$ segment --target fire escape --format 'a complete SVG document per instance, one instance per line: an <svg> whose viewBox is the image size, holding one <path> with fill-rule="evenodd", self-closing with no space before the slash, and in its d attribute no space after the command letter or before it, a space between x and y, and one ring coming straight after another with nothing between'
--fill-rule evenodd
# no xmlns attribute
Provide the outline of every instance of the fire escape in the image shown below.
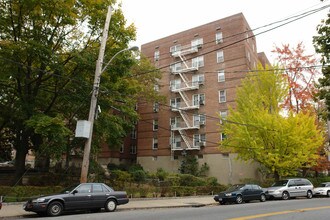
<svg viewBox="0 0 330 220"><path fill-rule="evenodd" d="M192 94L193 91L198 91L199 87L205 82L202 80L190 80L197 72L199 67L197 62L192 61L188 62L185 56L193 55L197 53L200 48L200 46L187 45L187 46L176 48L171 54L175 62L171 65L170 69L174 79L171 82L170 89L172 93L174 93L176 98L171 99L171 111L177 113L176 117L171 119L171 150L172 152L180 150L182 151L187 150L200 150L200 147L205 146L205 142L197 142L187 135L187 132L200 129L205 124L202 122L191 113L192 110L198 110L205 102L199 98L198 94L193 96L193 98L188 97L187 93Z"/></svg>

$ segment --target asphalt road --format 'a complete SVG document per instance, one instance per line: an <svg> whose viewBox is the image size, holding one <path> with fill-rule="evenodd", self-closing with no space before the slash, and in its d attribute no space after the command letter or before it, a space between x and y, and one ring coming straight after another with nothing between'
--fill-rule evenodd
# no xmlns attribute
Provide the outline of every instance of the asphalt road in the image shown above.
<svg viewBox="0 0 330 220"><path fill-rule="evenodd" d="M238 205L237 204L227 205L215 205L199 207L171 208L162 208L133 210L118 210L112 213L103 212L97 213L74 213L66 214L57 218L49 217L48 219L61 219L69 220L77 219L81 220L88 219L98 219L96 220L111 219L130 220L134 219L153 220L166 220L170 219L177 220L214 220L212 219L220 220L224 219L233 220L261 219L274 220L282 219L317 220L330 220L330 198L318 198L308 199L304 198L302 199L293 199L286 201L279 200L269 201L262 203L257 201ZM36 215L29 218L24 217L24 219L42 219Z"/></svg>

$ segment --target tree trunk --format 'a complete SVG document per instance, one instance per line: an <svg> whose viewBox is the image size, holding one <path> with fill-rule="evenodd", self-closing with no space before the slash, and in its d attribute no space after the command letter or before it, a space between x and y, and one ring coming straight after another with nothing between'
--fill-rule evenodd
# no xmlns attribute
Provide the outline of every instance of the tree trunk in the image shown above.
<svg viewBox="0 0 330 220"><path fill-rule="evenodd" d="M16 137L16 142L15 146L16 150L15 165L15 174L14 179L12 183L13 187L15 185L22 185L22 180L25 170L25 164L26 156L28 152L29 147L28 134L22 131L18 131Z"/></svg>
<svg viewBox="0 0 330 220"><path fill-rule="evenodd" d="M280 178L279 173L276 171L274 171L274 177L275 181L278 181Z"/></svg>

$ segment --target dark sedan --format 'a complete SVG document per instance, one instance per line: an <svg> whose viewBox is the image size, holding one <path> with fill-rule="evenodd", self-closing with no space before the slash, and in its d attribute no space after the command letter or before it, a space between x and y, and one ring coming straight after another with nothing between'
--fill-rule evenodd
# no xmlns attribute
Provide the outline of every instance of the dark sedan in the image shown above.
<svg viewBox="0 0 330 220"><path fill-rule="evenodd" d="M227 190L219 193L219 194L214 196L214 200L220 203L221 204L231 203L236 202L234 203L240 204L244 202L248 202L254 200L259 200L262 202L266 201L266 196L263 189L258 185L252 184L237 184L239 185L234 185Z"/></svg>
<svg viewBox="0 0 330 220"><path fill-rule="evenodd" d="M129 200L125 191L115 191L110 187L105 184L101 183L83 183L73 187L60 194L48 196L44 196L29 200L23 207L25 211L29 211L37 213L39 215L59 216L65 211L83 210L100 211L103 207L106 211L111 212L115 211L118 205L128 204Z"/></svg>

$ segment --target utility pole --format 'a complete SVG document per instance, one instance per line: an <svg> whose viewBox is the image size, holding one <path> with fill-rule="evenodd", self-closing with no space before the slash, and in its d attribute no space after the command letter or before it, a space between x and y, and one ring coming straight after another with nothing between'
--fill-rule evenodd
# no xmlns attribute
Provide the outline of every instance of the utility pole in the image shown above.
<svg viewBox="0 0 330 220"><path fill-rule="evenodd" d="M94 121L95 117L95 113L97 104L97 100L99 91L100 79L102 71L102 68L106 43L108 36L109 27L112 11L112 10L111 6L109 6L102 36L98 59L96 63L95 77L94 80L93 89L92 93L88 120L90 123L90 127L89 136L85 143L84 152L81 170L81 175L80 182L82 183L86 183L87 181L89 165L90 153L92 140L93 128Z"/></svg>

